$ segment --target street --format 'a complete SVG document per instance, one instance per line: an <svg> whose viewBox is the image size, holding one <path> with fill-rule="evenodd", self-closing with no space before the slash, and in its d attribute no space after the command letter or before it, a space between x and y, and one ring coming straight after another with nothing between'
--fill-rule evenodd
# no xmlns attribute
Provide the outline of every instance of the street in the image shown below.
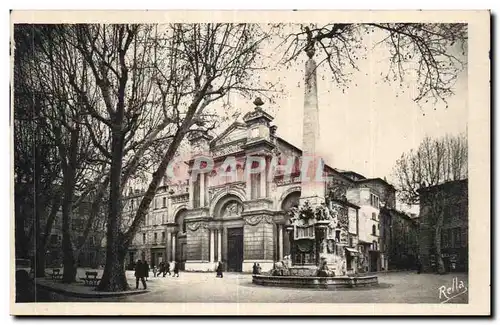
<svg viewBox="0 0 500 325"><path fill-rule="evenodd" d="M468 303L468 297L467 287L468 283L467 274L448 274L444 275L430 274L418 274L412 272L379 273L379 286L370 288L343 289L331 290L264 287L252 284L252 278L250 274L232 273L226 273L223 278L216 278L214 273L181 273L179 278L167 277L150 277L147 283L150 292L143 294L115 298L85 299L51 294L52 300L73 302L80 301L125 302L160 302L249 303L253 302L264 303L417 303ZM133 282L133 272L128 272L129 283ZM458 290L458 284L463 285Z"/></svg>

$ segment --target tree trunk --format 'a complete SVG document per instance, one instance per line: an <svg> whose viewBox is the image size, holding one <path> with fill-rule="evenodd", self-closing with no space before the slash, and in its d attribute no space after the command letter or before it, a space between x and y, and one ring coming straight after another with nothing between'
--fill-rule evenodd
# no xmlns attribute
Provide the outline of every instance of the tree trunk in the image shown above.
<svg viewBox="0 0 500 325"><path fill-rule="evenodd" d="M106 247L106 263L102 279L98 287L98 291L123 291L128 289L128 285L125 276L124 260L126 247L123 247L123 236L120 229L121 211L121 181L124 140L123 132L121 130L114 130L112 136L112 159L110 173L110 185L109 206L107 222Z"/></svg>
<svg viewBox="0 0 500 325"><path fill-rule="evenodd" d="M50 235L55 218L60 206L60 200L58 195L56 194L54 198L51 210L46 222L45 229L43 236L38 236L35 240L37 243L37 249L35 253L36 266L35 273L35 277L45 277L46 259L46 252L48 239ZM40 227L40 225L37 226Z"/></svg>
<svg viewBox="0 0 500 325"><path fill-rule="evenodd" d="M442 228L444 220L444 212L440 211L438 214L435 230L435 238L436 258L437 270L438 274L442 274L446 273L441 251L441 238Z"/></svg>
<svg viewBox="0 0 500 325"><path fill-rule="evenodd" d="M90 234L93 229L94 223L96 218L99 213L103 198L106 190L109 184L109 177L108 175L99 187L97 194L92 203L91 209L84 229L82 238L82 242L78 243L78 245L74 254L75 260L79 261L78 260L81 252L85 245Z"/></svg>
<svg viewBox="0 0 500 325"><path fill-rule="evenodd" d="M44 234L42 244L44 248L44 250L46 250L51 232L58 212L61 205L61 193L57 192L56 192L53 199L51 210L46 222Z"/></svg>
<svg viewBox="0 0 500 325"><path fill-rule="evenodd" d="M76 268L74 256L73 251L73 246L71 240L71 226L72 204L72 188L68 188L71 184L65 184L65 197L64 201L62 205L62 241L63 263L64 270L63 279L63 283L71 283L76 281Z"/></svg>
<svg viewBox="0 0 500 325"><path fill-rule="evenodd" d="M16 183L15 198L15 254L16 258L29 258L30 249L29 244L30 234L30 230L34 228L32 224L27 233L26 229L26 223L31 217L26 212L30 210L26 208L30 206L28 198L29 194L24 191L18 190L18 186Z"/></svg>
<svg viewBox="0 0 500 325"><path fill-rule="evenodd" d="M32 244L34 245L33 250L34 265L32 266L35 271L35 277L45 277L45 271L44 256L42 257L40 256L45 254L44 248L42 244L41 224L41 220L45 219L45 203L43 190L41 184L41 167L37 161L35 164L35 187L34 192L35 203L33 206L35 210L34 213L34 224L33 228L34 230ZM39 150L35 148L35 157L39 157Z"/></svg>
<svg viewBox="0 0 500 325"><path fill-rule="evenodd" d="M125 291L129 289L129 288L125 273L125 269L124 265L126 253L126 249L121 249L119 248L110 253L109 245L107 245L106 258L106 263L104 272L101 280L97 290L102 291L112 291L110 292Z"/></svg>
<svg viewBox="0 0 500 325"><path fill-rule="evenodd" d="M32 268L34 268L35 277L45 277L45 251L43 248L42 243L41 236L37 236L34 240L35 246L34 257L35 265L32 265Z"/></svg>
<svg viewBox="0 0 500 325"><path fill-rule="evenodd" d="M77 270L74 255L74 251L71 239L71 220L73 212L73 197L76 180L76 173L79 133L79 128L71 130L71 134L69 152L68 162L63 168L63 178L64 200L62 204L62 237L63 265L64 269L63 278L63 283L71 283L76 281L76 276ZM60 148L62 158L66 158L65 149L62 144Z"/></svg>

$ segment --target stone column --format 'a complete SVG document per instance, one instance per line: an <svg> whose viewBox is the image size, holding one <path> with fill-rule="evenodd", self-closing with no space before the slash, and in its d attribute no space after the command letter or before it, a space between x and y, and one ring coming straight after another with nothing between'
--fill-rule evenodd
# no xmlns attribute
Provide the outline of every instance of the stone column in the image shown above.
<svg viewBox="0 0 500 325"><path fill-rule="evenodd" d="M223 229L223 235L222 233L223 238L223 242L224 244L222 246L222 259L220 260L225 260L226 264L227 264L227 229L225 226ZM226 266L227 268L227 265Z"/></svg>
<svg viewBox="0 0 500 325"><path fill-rule="evenodd" d="M191 172L189 179L189 202L188 206L191 208L195 207L194 206L194 199L193 192L194 194L194 189L193 185L194 181L192 177L192 173Z"/></svg>
<svg viewBox="0 0 500 325"><path fill-rule="evenodd" d="M199 197L200 203L200 207L204 207L205 205L205 173L201 173L199 176L200 178L200 192L199 190L200 199Z"/></svg>
<svg viewBox="0 0 500 325"><path fill-rule="evenodd" d="M213 263L215 259L214 254L215 256L215 248L214 229L209 229L210 243L210 262Z"/></svg>
<svg viewBox="0 0 500 325"><path fill-rule="evenodd" d="M260 198L266 198L267 196L267 171L267 162L264 171L261 172L260 177ZM265 157L264 158L265 160Z"/></svg>
<svg viewBox="0 0 500 325"><path fill-rule="evenodd" d="M172 235L170 231L167 231L166 249L166 255L165 257L166 261L170 261L172 260L171 256L172 240Z"/></svg>
<svg viewBox="0 0 500 325"><path fill-rule="evenodd" d="M222 261L222 228L221 228L217 230L218 236L218 246L217 244L218 249L218 253L217 258L218 256L218 261Z"/></svg>
<svg viewBox="0 0 500 325"><path fill-rule="evenodd" d="M244 174L245 178L245 189L249 200L250 198L251 200L251 175L252 175L249 171L251 167L250 164L249 165L246 161L245 166Z"/></svg>
<svg viewBox="0 0 500 325"><path fill-rule="evenodd" d="M280 261L283 260L283 246L284 248L283 241L284 237L283 236L283 226L281 223L279 226L278 224L279 230L279 236L278 234L279 242L279 259Z"/></svg>
<svg viewBox="0 0 500 325"><path fill-rule="evenodd" d="M319 141L319 116L317 90L316 61L313 59L314 53L314 48L309 48L307 52L309 59L306 63L305 68L305 89L304 100L303 123L303 129L302 158L309 162L307 169L302 168L301 199L301 203L308 199L313 206L324 201L325 190L323 182L321 182L316 178L318 170L322 174L322 159L317 156L317 150L316 146ZM317 168L321 165L321 169Z"/></svg>
<svg viewBox="0 0 500 325"><path fill-rule="evenodd" d="M176 259L176 236L177 236L176 234L172 234L172 251L171 249L172 255L172 260L175 261Z"/></svg>

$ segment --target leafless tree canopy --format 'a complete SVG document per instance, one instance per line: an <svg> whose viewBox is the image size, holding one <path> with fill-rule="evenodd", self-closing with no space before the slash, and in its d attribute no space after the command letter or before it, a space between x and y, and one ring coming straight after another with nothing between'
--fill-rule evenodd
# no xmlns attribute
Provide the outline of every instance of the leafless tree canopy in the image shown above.
<svg viewBox="0 0 500 325"><path fill-rule="evenodd" d="M239 93L245 96L264 95L273 86L258 79L258 72L266 67L259 64L260 49L269 36L259 25L237 24L172 24L168 25L54 25L23 26L29 50L38 54L22 63L30 69L28 86L35 89L41 97L36 123L49 128L50 145L57 149L64 189L63 209L63 241L65 261L65 278L69 283L75 276L66 274L74 266L73 249L69 235L73 194L88 193L94 200L90 211L95 220L105 197L108 202L107 217L107 247L106 268L100 286L103 290L123 290L127 288L123 267L123 258L129 244L142 223L169 163L175 156L182 141L189 132L206 132L214 128L221 119L210 103L223 99L231 93ZM130 222L123 223L123 192L129 181L142 172L153 172L146 192ZM83 234L88 234L95 222L90 218Z"/></svg>
<svg viewBox="0 0 500 325"><path fill-rule="evenodd" d="M410 80L416 82L417 90L413 97L414 101L420 104L431 100L434 104L439 101L445 101L453 92L454 85L460 72L466 69L467 55L467 43L468 39L467 24L436 24L414 23L378 23L354 24L332 23L319 27L314 25L302 26L299 32L283 35L284 39L282 44L285 48L283 60L285 64L297 59L303 51L313 48L317 50L320 65L327 65L334 81L341 87L347 86L350 82L350 71L358 68L358 62L360 58L367 58L367 50L373 50L378 47L384 49L387 54L388 69L386 74L382 76L385 81L394 83L401 86L403 82ZM363 39L373 36L377 39L372 49L368 49Z"/></svg>
<svg viewBox="0 0 500 325"><path fill-rule="evenodd" d="M408 204L414 204L418 203L419 196L418 189L441 184L445 182L450 181L466 179L468 174L468 147L466 133L455 136L448 135L438 139L425 138L417 150L404 153L396 163L394 169L394 173L401 200Z"/></svg>

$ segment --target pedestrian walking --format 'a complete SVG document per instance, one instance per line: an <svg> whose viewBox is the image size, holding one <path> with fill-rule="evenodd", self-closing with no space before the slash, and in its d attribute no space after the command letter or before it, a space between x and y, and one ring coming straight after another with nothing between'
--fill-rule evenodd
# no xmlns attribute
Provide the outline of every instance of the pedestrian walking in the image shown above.
<svg viewBox="0 0 500 325"><path fill-rule="evenodd" d="M223 265L221 261L219 261L216 270L217 273L216 276L217 277L223 278Z"/></svg>
<svg viewBox="0 0 500 325"><path fill-rule="evenodd" d="M164 271L163 276L164 278L167 273L170 277L171 274L170 269L170 263L167 261L166 260L164 267Z"/></svg>
<svg viewBox="0 0 500 325"><path fill-rule="evenodd" d="M174 267L173 270L174 274L171 276L174 277L177 275L178 278L179 276L179 263L178 261L174 261L176 262L172 262L174 263Z"/></svg>
<svg viewBox="0 0 500 325"><path fill-rule="evenodd" d="M416 264L417 268L417 274L420 274L422 270L422 264L420 260L420 258L417 258Z"/></svg>
<svg viewBox="0 0 500 325"><path fill-rule="evenodd" d="M158 270L156 266L157 265L154 265L152 266L153 276L156 277L157 275Z"/></svg>
<svg viewBox="0 0 500 325"><path fill-rule="evenodd" d="M139 287L139 281L141 281L145 290L147 289L147 285L145 279L145 263L144 263L140 260L138 260L135 267L136 287L137 290Z"/></svg>
<svg viewBox="0 0 500 325"><path fill-rule="evenodd" d="M160 262L159 264L158 273L157 275L159 276L163 274L164 274L164 270L165 266L164 267L164 262Z"/></svg>

